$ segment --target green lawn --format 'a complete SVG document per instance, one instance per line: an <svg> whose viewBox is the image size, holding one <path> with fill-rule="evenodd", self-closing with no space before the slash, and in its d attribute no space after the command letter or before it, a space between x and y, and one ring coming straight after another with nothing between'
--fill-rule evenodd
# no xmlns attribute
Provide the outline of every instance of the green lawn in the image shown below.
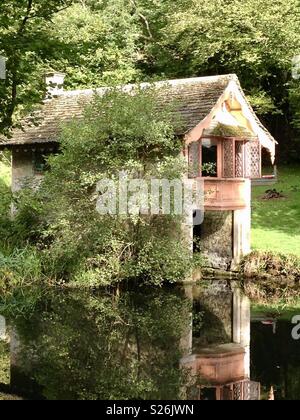
<svg viewBox="0 0 300 420"><path fill-rule="evenodd" d="M11 175L10 168L7 161L4 161L4 162L0 160L0 216L3 212L7 212L7 211L9 204L10 199L9 195L10 187L10 183ZM1 160L1 156L0 154L0 158Z"/></svg>
<svg viewBox="0 0 300 420"><path fill-rule="evenodd" d="M252 248L256 250L265 250L286 253L292 253L300 256L300 166L296 167L283 167L279 168L279 182L275 185L271 187L253 187L253 195L252 236ZM286 198L267 201L261 199L265 191L270 188L275 188L286 196Z"/></svg>
<svg viewBox="0 0 300 420"><path fill-rule="evenodd" d="M0 159L0 177L1 181L4 185L9 186L10 182L10 178L11 172L8 162L6 160L3 162L2 163Z"/></svg>
<svg viewBox="0 0 300 420"><path fill-rule="evenodd" d="M300 302L295 302L291 305L286 303L282 301L277 303L265 305L259 304L252 304L251 309L251 313L252 317L274 317L279 320L291 322L292 318L296 315L299 315Z"/></svg>

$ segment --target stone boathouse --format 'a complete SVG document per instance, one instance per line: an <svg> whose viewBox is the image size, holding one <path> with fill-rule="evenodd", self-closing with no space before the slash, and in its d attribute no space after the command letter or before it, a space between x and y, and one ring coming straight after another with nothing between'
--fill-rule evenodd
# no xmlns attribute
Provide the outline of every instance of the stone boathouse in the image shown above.
<svg viewBox="0 0 300 420"><path fill-rule="evenodd" d="M262 155L267 152L270 158L270 164L274 165L276 142L260 121L247 100L236 75L223 75L161 82L154 84L158 90L164 85L164 102L178 103L173 116L182 120L181 128L176 134L182 138L184 156L189 164L188 177L194 179L203 178L205 193L205 217L201 226L193 226L193 222L187 228L189 239L199 239L202 251L207 257L209 264L216 268L228 269L240 261L241 257L250 252L251 208L251 181L263 180L262 167ZM38 112L34 113L34 125L31 117L24 121L22 129L15 130L11 139L1 138L0 143L0 150L9 149L12 154L12 189L15 193L30 179L40 179L43 175L47 156L58 151L61 124L76 118L80 118L85 105L91 101L95 93L102 94L107 88L72 91L64 90L64 74L52 73L46 76L46 84L48 88L47 97ZM130 90L130 85L123 88Z"/></svg>

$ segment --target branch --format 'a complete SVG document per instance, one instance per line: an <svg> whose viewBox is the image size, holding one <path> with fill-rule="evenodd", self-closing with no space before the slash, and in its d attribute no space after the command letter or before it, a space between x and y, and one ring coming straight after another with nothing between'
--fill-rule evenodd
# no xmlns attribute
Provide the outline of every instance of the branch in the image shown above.
<svg viewBox="0 0 300 420"><path fill-rule="evenodd" d="M12 73L11 82L11 98L9 105L7 106L6 125L11 126L13 122L12 119L17 104L18 84L18 69L20 62L20 58L16 56L14 59L14 64L13 68L11 72ZM30 17L31 12L33 7L33 0L28 0L25 16L20 24L19 28L17 32L17 37L21 37L25 32L27 23Z"/></svg>
<svg viewBox="0 0 300 420"><path fill-rule="evenodd" d="M49 12L49 14L47 15L39 14L35 14L29 17L29 19L37 18L38 17L46 19L48 18L49 19L51 15L57 14L69 8L70 8L71 5L69 4L65 6L60 8L60 9L55 10L55 12Z"/></svg>
<svg viewBox="0 0 300 420"><path fill-rule="evenodd" d="M20 57L16 56L14 58L13 70L12 68L11 72L12 76L11 79L11 96L9 105L7 107L7 114L5 120L5 125L12 126L13 122L12 119L15 109L17 105L18 87L18 73L20 62ZM28 0L25 15L21 22L18 30L16 36L21 38L26 30L27 25L29 20L38 17L44 17L32 13L33 10L34 0ZM64 10L69 7L71 3L59 9L53 13L58 13ZM48 18L44 16L45 19Z"/></svg>
<svg viewBox="0 0 300 420"><path fill-rule="evenodd" d="M148 39L152 40L153 39L153 35L151 31L150 24L148 20L145 15L143 15L140 11L139 13L137 2L136 4L136 0L130 0L131 3L133 7L134 7L137 14L144 24L147 32L148 34Z"/></svg>
<svg viewBox="0 0 300 420"><path fill-rule="evenodd" d="M27 9L26 14L20 26L18 33L18 35L21 35L25 30L27 22L30 18L30 15L32 10L33 4L33 0L28 0Z"/></svg>

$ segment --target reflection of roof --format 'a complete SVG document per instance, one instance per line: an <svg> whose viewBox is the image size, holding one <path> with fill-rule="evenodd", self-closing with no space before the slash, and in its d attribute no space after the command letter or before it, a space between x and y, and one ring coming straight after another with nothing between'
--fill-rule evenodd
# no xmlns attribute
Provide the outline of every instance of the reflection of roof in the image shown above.
<svg viewBox="0 0 300 420"><path fill-rule="evenodd" d="M179 118L182 122L182 129L176 134L181 135L187 133L203 120L212 110L228 86L230 82L235 81L242 93L238 79L236 75L226 75L222 76L206 77L160 82L154 84L158 89L164 85L163 97L158 95L158 102L160 107L170 103L178 104L174 110L174 118ZM82 117L84 106L91 102L95 93L103 94L107 91L107 87L94 90L70 91L63 91L59 96L44 102L40 109L23 121L23 129L17 129L13 132L11 140L2 138L0 145L4 146L24 145L36 143L58 142L61 124L70 121L73 117L78 118ZM275 141L268 131L262 125L249 104L249 109L260 126L272 141ZM123 90L132 88L127 85Z"/></svg>

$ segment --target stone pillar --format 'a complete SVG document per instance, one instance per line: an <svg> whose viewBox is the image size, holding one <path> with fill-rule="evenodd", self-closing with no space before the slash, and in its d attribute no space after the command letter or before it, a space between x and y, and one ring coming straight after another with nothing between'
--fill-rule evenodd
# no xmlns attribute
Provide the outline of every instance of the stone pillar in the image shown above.
<svg viewBox="0 0 300 420"><path fill-rule="evenodd" d="M245 349L245 357L244 361L245 371L245 376L250 379L250 354L251 332L251 306L250 301L246 295L242 295L241 304L241 334L240 336L241 344Z"/></svg>
<svg viewBox="0 0 300 420"><path fill-rule="evenodd" d="M10 326L9 330L10 340L10 353L11 373L11 385L14 386L15 379L14 377L15 371L19 369L20 367L20 362L21 344L18 333L14 327Z"/></svg>
<svg viewBox="0 0 300 420"><path fill-rule="evenodd" d="M183 236L185 243L188 248L189 253L190 251L190 256L192 259L193 255L193 226L192 217L191 215L190 222L189 222L188 218L186 218L186 222L181 225L182 233L183 231ZM190 274L186 276L187 277L182 280L183 285L184 284L194 283L196 281L196 277L192 271Z"/></svg>
<svg viewBox="0 0 300 420"><path fill-rule="evenodd" d="M180 346L182 353L182 357L186 357L192 354L193 344L193 315L192 311L189 315L189 319L187 322L186 328L181 338L180 342ZM191 301L191 307L193 304L193 286L191 285L185 285L184 288L185 294L187 299Z"/></svg>
<svg viewBox="0 0 300 420"><path fill-rule="evenodd" d="M250 301L247 296L245 296L239 287L235 283L233 286L233 342L240 345L244 347L245 350L244 365L245 378L250 378L250 353L251 331L251 306Z"/></svg>
<svg viewBox="0 0 300 420"><path fill-rule="evenodd" d="M243 293L239 287L234 284L233 287L233 342L237 344L244 346L250 345L250 341L251 337L250 333L251 325L251 306L249 298L245 295Z"/></svg>
<svg viewBox="0 0 300 420"><path fill-rule="evenodd" d="M202 225L201 242L202 253L206 259L206 263L208 267L225 271L229 269L232 263L233 255L233 211L229 210L225 211L214 211L210 210L205 212L204 221Z"/></svg>
<svg viewBox="0 0 300 420"><path fill-rule="evenodd" d="M243 209L234 211L233 245L233 264L234 266L238 265L243 257L251 252L251 180L245 180L245 197L246 207Z"/></svg>
<svg viewBox="0 0 300 420"><path fill-rule="evenodd" d="M234 343L239 344L240 344L241 334L241 309L240 311L241 305L241 298L242 300L241 293L241 289L237 287L234 287L233 294L233 310L232 314L233 320L233 331L232 329L233 336L232 338Z"/></svg>
<svg viewBox="0 0 300 420"><path fill-rule="evenodd" d="M182 224L182 229L185 241L186 241L188 248L192 256L193 252L193 225L192 218L191 216L190 223L187 219L186 222Z"/></svg>

